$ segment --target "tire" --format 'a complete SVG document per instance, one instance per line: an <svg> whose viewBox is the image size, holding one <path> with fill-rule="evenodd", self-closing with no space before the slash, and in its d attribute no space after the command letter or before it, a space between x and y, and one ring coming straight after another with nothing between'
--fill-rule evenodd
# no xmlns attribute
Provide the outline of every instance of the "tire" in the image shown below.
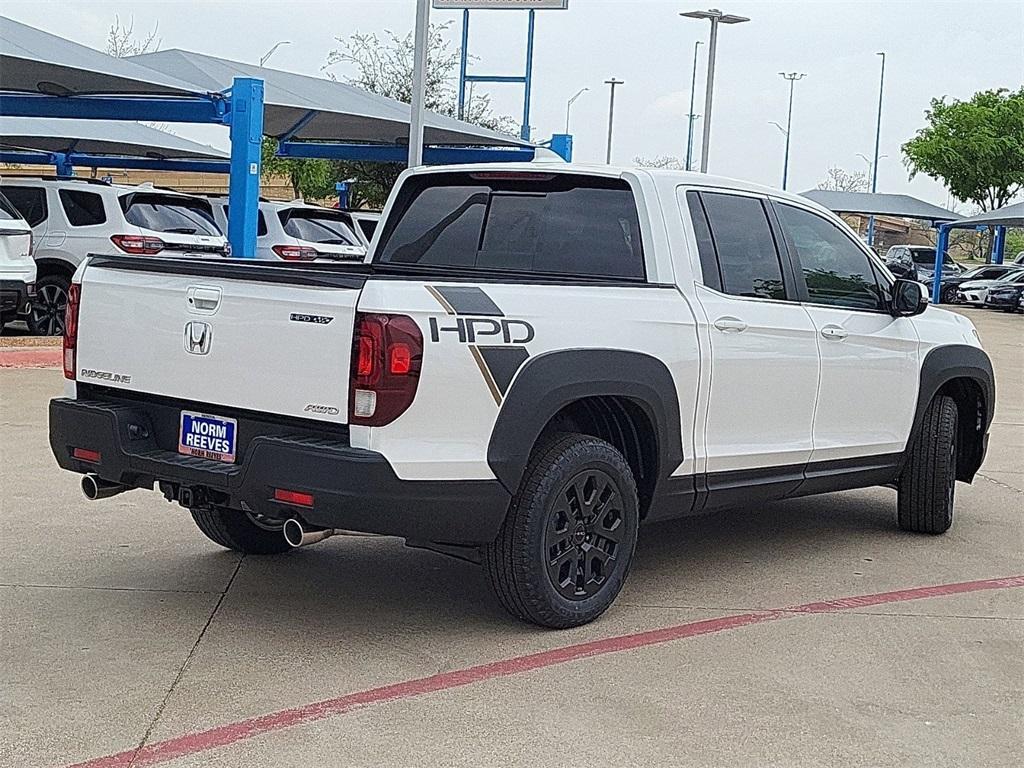
<svg viewBox="0 0 1024 768"><path fill-rule="evenodd" d="M32 302L26 321L30 334L40 336L56 336L63 335L64 327L64 318L71 279L63 275L56 274L43 277L36 284L36 295Z"/></svg>
<svg viewBox="0 0 1024 768"><path fill-rule="evenodd" d="M285 540L281 529L259 524L243 511L227 508L217 507L205 509L190 509L192 517L201 532L215 543L225 548L246 554L260 555L281 554L292 549Z"/></svg>
<svg viewBox="0 0 1024 768"><path fill-rule="evenodd" d="M948 304L957 304L957 290L955 286L948 286L942 289L940 295L941 303Z"/></svg>
<svg viewBox="0 0 1024 768"><path fill-rule="evenodd" d="M501 605L512 615L524 621L551 628L568 628L592 622L610 606L625 582L636 545L639 516L639 505L634 477L624 457L610 444L591 435L559 434L544 440L535 448L497 539L483 548L483 563L489 582Z"/></svg>
<svg viewBox="0 0 1024 768"><path fill-rule="evenodd" d="M918 533L943 534L952 525L956 477L958 412L953 399L947 396L937 396L928 406L920 429L911 446L907 462L898 483L898 524L901 529Z"/></svg>

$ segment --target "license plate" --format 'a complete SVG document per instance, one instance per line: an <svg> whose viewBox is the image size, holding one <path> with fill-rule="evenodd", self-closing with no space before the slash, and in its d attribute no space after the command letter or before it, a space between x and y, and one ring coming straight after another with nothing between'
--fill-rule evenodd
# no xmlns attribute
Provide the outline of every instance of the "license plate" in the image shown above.
<svg viewBox="0 0 1024 768"><path fill-rule="evenodd" d="M231 463L235 461L236 449L237 420L186 411L181 411L179 453L214 460Z"/></svg>

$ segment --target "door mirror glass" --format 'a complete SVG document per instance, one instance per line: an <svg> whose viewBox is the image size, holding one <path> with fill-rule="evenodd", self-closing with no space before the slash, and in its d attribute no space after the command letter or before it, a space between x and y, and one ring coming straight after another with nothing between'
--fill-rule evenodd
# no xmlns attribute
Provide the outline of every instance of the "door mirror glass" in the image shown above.
<svg viewBox="0 0 1024 768"><path fill-rule="evenodd" d="M914 280L897 279L893 287L892 311L895 316L910 316L922 313L928 305L927 287Z"/></svg>

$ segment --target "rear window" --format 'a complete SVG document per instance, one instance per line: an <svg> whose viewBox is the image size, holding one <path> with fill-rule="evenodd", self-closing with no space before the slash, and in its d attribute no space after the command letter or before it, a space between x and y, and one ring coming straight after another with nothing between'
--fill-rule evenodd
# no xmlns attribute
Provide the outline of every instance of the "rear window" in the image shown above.
<svg viewBox="0 0 1024 768"><path fill-rule="evenodd" d="M21 220L22 217L2 193L0 193L0 220L4 220L8 221L13 220Z"/></svg>
<svg viewBox="0 0 1024 768"><path fill-rule="evenodd" d="M221 234L214 220L211 207L206 201L194 198L147 193L132 193L119 198L128 223L138 227L161 232L196 235L217 235Z"/></svg>
<svg viewBox="0 0 1024 768"><path fill-rule="evenodd" d="M315 243L351 246L361 246L358 237L346 223L347 216L326 210L304 209L283 209L278 214L285 233L291 237Z"/></svg>
<svg viewBox="0 0 1024 768"><path fill-rule="evenodd" d="M47 210L45 189L38 187L25 187L4 185L3 192L7 199L21 215L21 216L30 226L34 227L46 220Z"/></svg>
<svg viewBox="0 0 1024 768"><path fill-rule="evenodd" d="M625 180L590 176L534 173L501 174L485 173L449 173L411 178L402 188L382 236L377 262L384 263L447 267L486 271L512 271L556 275L573 275L634 280L644 280L645 273L638 217L632 192Z"/></svg>
<svg viewBox="0 0 1024 768"><path fill-rule="evenodd" d="M102 198L99 194L77 190L67 190L63 189L58 191L58 195L70 226L93 226L105 223L106 219Z"/></svg>

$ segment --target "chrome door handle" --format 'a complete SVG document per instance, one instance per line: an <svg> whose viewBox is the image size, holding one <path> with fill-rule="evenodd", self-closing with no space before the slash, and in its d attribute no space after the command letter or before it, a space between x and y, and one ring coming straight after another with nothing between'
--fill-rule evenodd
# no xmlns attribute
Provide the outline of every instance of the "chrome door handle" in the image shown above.
<svg viewBox="0 0 1024 768"><path fill-rule="evenodd" d="M738 318L730 316L723 316L714 321L714 327L722 332L733 333L741 332L747 329L748 325Z"/></svg>
<svg viewBox="0 0 1024 768"><path fill-rule="evenodd" d="M848 336L848 332L840 326L834 325L826 325L821 328L820 331L821 336L828 339L837 340L843 340Z"/></svg>

